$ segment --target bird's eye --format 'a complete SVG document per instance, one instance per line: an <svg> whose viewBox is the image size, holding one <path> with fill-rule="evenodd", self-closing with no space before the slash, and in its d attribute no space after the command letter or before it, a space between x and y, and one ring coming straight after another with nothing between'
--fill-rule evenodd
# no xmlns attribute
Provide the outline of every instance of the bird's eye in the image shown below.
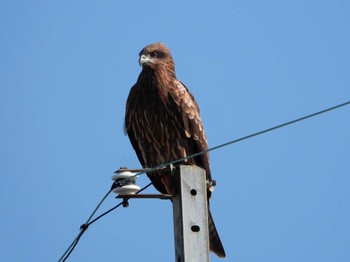
<svg viewBox="0 0 350 262"><path fill-rule="evenodd" d="M154 51L150 53L151 58L152 57L156 57L157 56L157 52L155 51Z"/></svg>

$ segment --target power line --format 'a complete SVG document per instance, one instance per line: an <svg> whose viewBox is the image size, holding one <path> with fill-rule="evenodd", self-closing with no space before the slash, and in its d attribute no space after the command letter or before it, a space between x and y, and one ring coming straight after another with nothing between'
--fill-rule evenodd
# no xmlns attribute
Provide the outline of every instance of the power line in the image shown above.
<svg viewBox="0 0 350 262"><path fill-rule="evenodd" d="M133 177L146 173L151 173L157 171L161 169L184 161L188 159L208 153L208 152L216 150L251 138L257 136L279 129L316 116L349 105L350 101L344 103L304 116L291 121L286 122L264 130L242 137L219 145L197 153L181 158L168 162L161 164L153 168L149 168L145 169L141 172L139 172ZM90 225L117 208L121 206L124 202L121 202L117 205L107 211L103 213L93 220L91 220L97 211L108 196L112 191L116 183L113 183L112 187L103 198L99 203L92 213L88 219L86 223L81 226L79 234L77 236L70 245L59 260L59 262L64 262L68 258L75 248L79 241L81 237ZM138 194L143 191L147 188L153 184L150 183L144 187L135 194Z"/></svg>
<svg viewBox="0 0 350 262"><path fill-rule="evenodd" d="M101 218L119 207L124 203L122 202L121 202L112 208L103 213L97 217L95 219L91 220L94 215L99 208L108 196L112 191L116 183L113 183L112 187L111 188L99 203L95 209L92 213L89 218L85 224L81 225L79 234L77 236L73 241L59 260L59 262L64 262L68 258L75 248L79 241L81 237L85 232L91 224L92 224ZM151 182L135 193L138 194L145 190L152 185L152 182ZM159 176L156 180L160 179L160 177Z"/></svg>
<svg viewBox="0 0 350 262"><path fill-rule="evenodd" d="M110 189L103 199L100 202L85 224L81 225L79 234L78 235L64 253L59 260L59 262L64 262L68 258L75 248L79 241L81 237L85 232L87 230L89 226L101 218L119 207L124 203L122 202L121 202L117 205L103 213L91 221L90 221L98 209L107 197L112 191L112 189ZM138 194L153 184L151 183L150 183L144 187L135 194Z"/></svg>
<svg viewBox="0 0 350 262"><path fill-rule="evenodd" d="M79 241L81 237L87 229L89 225L90 221L93 217L99 208L108 196L112 191L112 189L110 189L107 193L102 199L96 207L86 222L86 223L81 226L80 231L78 235L64 253L59 260L59 262L64 262L70 255L76 246Z"/></svg>
<svg viewBox="0 0 350 262"><path fill-rule="evenodd" d="M311 114L305 116L291 121L280 124L275 126L255 133L236 139L219 145L200 152L169 162L162 165L163 166L167 166L169 165L178 163L188 159L191 158L204 154L208 152L216 150L220 148L225 147L232 144L243 141L256 136L261 135L268 132L290 125L316 116L348 105L350 104L350 101L343 103Z"/></svg>

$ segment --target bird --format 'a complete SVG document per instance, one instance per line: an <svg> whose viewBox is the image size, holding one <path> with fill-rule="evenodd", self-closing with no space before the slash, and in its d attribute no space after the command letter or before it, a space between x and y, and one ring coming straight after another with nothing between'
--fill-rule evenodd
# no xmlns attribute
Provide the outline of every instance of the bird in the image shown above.
<svg viewBox="0 0 350 262"><path fill-rule="evenodd" d="M155 167L163 163L186 157L208 149L208 144L200 115L200 109L192 94L184 84L176 78L175 67L172 56L167 46L160 42L145 46L139 53L139 64L142 68L136 82L131 88L126 102L125 121L125 130L140 162L143 167ZM174 181L171 177L170 173L166 174L159 172L151 172L147 174L156 189L163 194L173 194L175 189ZM209 248L219 257L225 257L226 255L209 209L208 215L209 235ZM208 182L212 181L209 162L209 153L205 153L185 160L181 164L198 166L206 170L206 178ZM208 202L212 192L212 186L207 190Z"/></svg>

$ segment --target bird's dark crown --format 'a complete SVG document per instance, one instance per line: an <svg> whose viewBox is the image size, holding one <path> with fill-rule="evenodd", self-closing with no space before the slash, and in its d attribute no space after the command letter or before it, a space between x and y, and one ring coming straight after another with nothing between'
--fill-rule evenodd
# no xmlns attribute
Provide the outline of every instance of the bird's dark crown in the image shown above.
<svg viewBox="0 0 350 262"><path fill-rule="evenodd" d="M160 42L156 42L158 43L151 44L143 48L139 54L139 56L146 55L150 55L151 57L155 57L162 58L168 56L166 55L170 55L170 52L167 46L164 44Z"/></svg>

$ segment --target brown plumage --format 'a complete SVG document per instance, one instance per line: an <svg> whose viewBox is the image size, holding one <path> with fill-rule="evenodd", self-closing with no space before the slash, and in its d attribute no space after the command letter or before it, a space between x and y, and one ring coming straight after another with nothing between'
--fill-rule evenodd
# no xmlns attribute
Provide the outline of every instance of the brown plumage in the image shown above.
<svg viewBox="0 0 350 262"><path fill-rule="evenodd" d="M125 125L126 131L139 160L144 167L154 167L160 164L181 158L208 149L207 141L200 116L199 108L194 98L185 85L176 79L174 64L172 57L167 47L161 43L156 43L147 46L141 50L140 55L139 62L142 66L142 70L135 85L131 88L126 107ZM165 174L159 179L160 173L147 173L157 190L165 194L173 194L174 190L174 186L169 174ZM221 243L209 210L209 223L210 249L220 257L225 257L225 252ZM182 164L196 165L205 169L207 178L211 182L211 176L209 162L209 155L208 153L187 160ZM212 194L208 189L208 198Z"/></svg>

